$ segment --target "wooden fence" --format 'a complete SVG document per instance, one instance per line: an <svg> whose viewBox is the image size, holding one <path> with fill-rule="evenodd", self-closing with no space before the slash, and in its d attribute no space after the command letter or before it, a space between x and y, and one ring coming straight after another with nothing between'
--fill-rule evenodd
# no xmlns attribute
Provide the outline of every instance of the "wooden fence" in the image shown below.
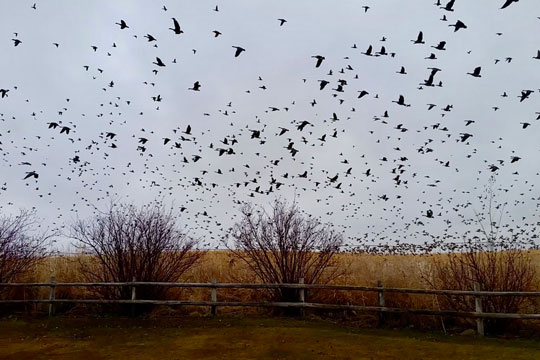
<svg viewBox="0 0 540 360"><path fill-rule="evenodd" d="M481 291L480 286L476 283L474 291L453 290L416 289L383 287L379 280L378 287L341 285L304 284L302 278L298 284L217 283L214 279L211 283L148 282L136 282L76 283L70 282L58 283L53 276L49 283L0 283L0 288L7 287L49 287L49 299L34 299L0 300L0 304L35 303L49 304L48 312L50 316L54 315L54 305L61 303L100 304L146 304L176 306L209 306L214 316L218 306L239 307L267 307L338 310L348 310L378 312L380 321L384 321L384 313L403 313L475 318L479 335L484 335L484 319L488 318L497 319L519 319L540 320L540 314L496 313L487 313L482 311L482 297L504 296L523 297L540 297L540 292L488 291ZM472 296L475 300L475 311L463 311L397 308L385 306L385 293L423 294L428 295L457 296ZM218 301L217 289L285 289L299 289L298 302L250 302ZM210 301L148 300L137 299L135 289L139 286L155 286L185 288L205 288L210 289ZM317 303L305 302L307 290L323 290L377 292L378 306ZM131 299L127 300L97 299L56 299L55 292L57 287L105 287L131 287Z"/></svg>

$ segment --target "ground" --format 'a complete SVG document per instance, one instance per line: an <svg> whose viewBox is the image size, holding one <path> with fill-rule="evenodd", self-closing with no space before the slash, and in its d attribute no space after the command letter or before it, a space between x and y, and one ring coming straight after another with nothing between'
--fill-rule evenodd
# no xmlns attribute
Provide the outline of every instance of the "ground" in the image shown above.
<svg viewBox="0 0 540 360"><path fill-rule="evenodd" d="M202 359L413 359L540 359L540 342L531 340L483 339L472 336L453 336L404 330L356 329L321 321L277 318L266 319L256 318L207 317L166 319L76 318L57 317L50 319L0 319L0 359Z"/></svg>

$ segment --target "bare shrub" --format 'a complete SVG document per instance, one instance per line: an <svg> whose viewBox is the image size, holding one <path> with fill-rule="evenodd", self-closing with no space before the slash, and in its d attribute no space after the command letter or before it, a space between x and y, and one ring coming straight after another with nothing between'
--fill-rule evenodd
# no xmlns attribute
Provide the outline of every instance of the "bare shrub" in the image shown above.
<svg viewBox="0 0 540 360"><path fill-rule="evenodd" d="M109 212L99 214L87 221L79 220L72 227L72 238L77 241L75 245L87 255L79 257L79 267L86 281L95 282L128 282L133 280L145 282L175 282L202 257L202 253L196 249L197 242L191 239L178 228L173 212L160 205L150 205L139 208L129 204L111 205ZM99 295L106 299L131 299L131 289L128 285L124 287L107 287L95 288ZM137 286L137 299L161 299L165 297L167 288L154 286Z"/></svg>
<svg viewBox="0 0 540 360"><path fill-rule="evenodd" d="M531 254L525 247L523 242L519 241L519 233L510 231L509 235L501 234L504 205L495 205L494 201L493 180L492 180L484 198L483 211L479 213L475 212L475 220L479 227L478 232L481 236L475 236L459 246L461 252L447 253L445 259L433 262L431 277L425 277L431 286L438 288L466 290L473 290L475 282L479 284L482 290L489 291L526 291L531 290L536 276L536 268L533 264ZM523 309L530 300L526 297L512 296L486 296L482 298L483 311L497 313L516 313ZM456 310L467 311L474 309L474 297L448 296L445 298L447 305ZM511 322L504 319L486 319L486 329L492 332L506 331ZM488 225L483 225L487 219Z"/></svg>
<svg viewBox="0 0 540 360"><path fill-rule="evenodd" d="M0 283L5 283L13 281L18 277L26 274L32 270L38 262L42 260L46 254L46 244L52 235L44 232L40 233L37 231L37 222L34 211L21 210L19 214L15 216L6 216L0 217Z"/></svg>
<svg viewBox="0 0 540 360"><path fill-rule="evenodd" d="M250 204L245 205L241 210L242 218L232 229L233 244L230 248L233 256L244 262L260 281L267 283L298 283L300 279L304 278L305 283L320 283L329 282L340 274L340 268L337 263L335 257L343 243L343 236L335 232L328 226L322 224L315 218L302 215L301 211L294 203L290 206L282 200L275 200L270 213L261 208L257 208ZM283 301L298 301L298 293L297 289L277 289L268 293L273 299Z"/></svg>

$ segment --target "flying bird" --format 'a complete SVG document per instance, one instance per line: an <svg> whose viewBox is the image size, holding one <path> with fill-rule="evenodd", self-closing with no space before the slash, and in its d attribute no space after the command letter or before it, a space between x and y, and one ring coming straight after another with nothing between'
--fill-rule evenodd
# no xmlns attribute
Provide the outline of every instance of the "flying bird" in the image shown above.
<svg viewBox="0 0 540 360"><path fill-rule="evenodd" d="M154 64L161 67L165 67L166 66L159 57L156 57L156 61L152 63Z"/></svg>
<svg viewBox="0 0 540 360"><path fill-rule="evenodd" d="M241 47L237 46L231 46L236 49L234 57L238 57L244 50L245 52L245 49Z"/></svg>
<svg viewBox="0 0 540 360"><path fill-rule="evenodd" d="M120 23L114 23L120 26L120 30L121 29L129 28L129 27L124 20L121 20Z"/></svg>
<svg viewBox="0 0 540 360"><path fill-rule="evenodd" d="M180 25L176 19L172 17L174 28L168 28L171 30L176 34L180 34L185 33L183 32L185 31L181 30Z"/></svg>
<svg viewBox="0 0 540 360"><path fill-rule="evenodd" d="M512 3L520 1L518 0L506 0L505 2L500 9L504 9L512 4Z"/></svg>
<svg viewBox="0 0 540 360"><path fill-rule="evenodd" d="M148 39L148 42L156 41L156 38L150 34L146 34L148 35L144 35L146 36L144 37Z"/></svg>
<svg viewBox="0 0 540 360"><path fill-rule="evenodd" d="M297 127L298 130L301 131L305 128L304 127L311 123L305 120L301 122Z"/></svg>
<svg viewBox="0 0 540 360"><path fill-rule="evenodd" d="M530 95L535 91L531 90L522 90L521 93L521 95L517 97L520 98L520 102L522 102L526 99L528 99Z"/></svg>
<svg viewBox="0 0 540 360"><path fill-rule="evenodd" d="M450 27L454 27L454 32L456 32L461 29L466 29L467 27L462 21L458 20L455 24L447 25Z"/></svg>
<svg viewBox="0 0 540 360"><path fill-rule="evenodd" d="M39 174L34 171L30 171L32 172L26 172L26 175L23 180L25 180L31 177L34 177L32 178L38 179L39 175Z"/></svg>
<svg viewBox="0 0 540 360"><path fill-rule="evenodd" d="M357 92L359 92L358 100L359 99L369 94L370 93L365 90L362 90Z"/></svg>
<svg viewBox="0 0 540 360"><path fill-rule="evenodd" d="M194 83L192 88L188 88L188 90L199 91L200 91L200 89L201 85L200 85L199 81L197 81Z"/></svg>
<svg viewBox="0 0 540 360"><path fill-rule="evenodd" d="M511 159L511 163L514 163L520 160L522 158L517 156L512 156Z"/></svg>
<svg viewBox="0 0 540 360"><path fill-rule="evenodd" d="M441 7L441 8L447 11L453 12L454 11L453 8L455 1L456 0L451 0L445 5L447 6Z"/></svg>
<svg viewBox="0 0 540 360"><path fill-rule="evenodd" d="M474 77L481 77L480 73L481 71L481 67L476 67L472 73L466 73Z"/></svg>
<svg viewBox="0 0 540 360"><path fill-rule="evenodd" d="M285 22L286 22L288 21L282 18L278 19L279 23L280 21L280 26L283 26Z"/></svg>
<svg viewBox="0 0 540 360"><path fill-rule="evenodd" d="M370 45L366 51L360 54L362 54L368 56L372 56L372 45Z"/></svg>
<svg viewBox="0 0 540 360"><path fill-rule="evenodd" d="M405 104L404 96L402 95L400 95L398 100L396 101L391 101L397 103L399 105L408 107L412 106L409 104Z"/></svg>
<svg viewBox="0 0 540 360"><path fill-rule="evenodd" d="M414 43L415 44L424 44L425 42L423 40L423 33L421 30L418 35L416 40L412 40L410 41Z"/></svg>
<svg viewBox="0 0 540 360"><path fill-rule="evenodd" d="M325 86L329 84L329 81L323 80L319 80L320 84L320 90L322 90L326 87Z"/></svg>
<svg viewBox="0 0 540 360"><path fill-rule="evenodd" d="M445 49L446 41L442 41L436 46L430 46L438 50L443 50L443 51L447 49Z"/></svg>
<svg viewBox="0 0 540 360"><path fill-rule="evenodd" d="M325 60L325 57L320 55L315 55L317 56L312 56L312 58L316 58L317 60L315 67L317 68L321 65L323 60Z"/></svg>

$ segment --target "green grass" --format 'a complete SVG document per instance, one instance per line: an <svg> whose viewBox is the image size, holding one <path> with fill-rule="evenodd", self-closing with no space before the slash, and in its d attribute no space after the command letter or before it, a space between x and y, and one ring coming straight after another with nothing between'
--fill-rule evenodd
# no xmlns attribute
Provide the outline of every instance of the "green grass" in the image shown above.
<svg viewBox="0 0 540 360"><path fill-rule="evenodd" d="M193 317L170 319L77 318L58 317L50 319L0 319L0 359L202 359L381 359L540 359L540 342L525 340L482 339L474 337L452 336L397 330L354 329L320 321L275 318L267 319L251 318Z"/></svg>

